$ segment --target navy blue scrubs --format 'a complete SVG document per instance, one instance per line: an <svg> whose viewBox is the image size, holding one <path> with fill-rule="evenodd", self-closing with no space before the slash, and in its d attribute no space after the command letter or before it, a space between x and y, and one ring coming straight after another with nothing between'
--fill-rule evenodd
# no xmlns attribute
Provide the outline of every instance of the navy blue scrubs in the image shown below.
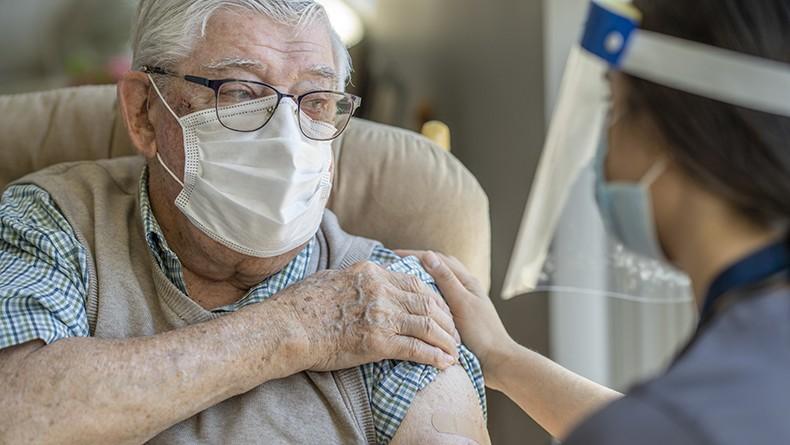
<svg viewBox="0 0 790 445"><path fill-rule="evenodd" d="M715 280L706 298L698 331L687 347L665 374L633 389L622 399L610 405L583 423L566 441L565 445L719 445L790 444L790 284L790 255L785 245L775 244L759 251L732 266Z"/></svg>

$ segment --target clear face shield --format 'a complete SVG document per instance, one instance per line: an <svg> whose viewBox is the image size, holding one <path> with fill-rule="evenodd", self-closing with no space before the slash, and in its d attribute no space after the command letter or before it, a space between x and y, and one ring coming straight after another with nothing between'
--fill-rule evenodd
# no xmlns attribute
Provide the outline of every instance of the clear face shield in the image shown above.
<svg viewBox="0 0 790 445"><path fill-rule="evenodd" d="M630 3L613 0L592 0L583 39L572 49L563 79L559 98L527 205L503 290L503 299L534 292L555 292L573 295L597 295L639 302L670 303L690 301L692 297L688 278L666 263L641 256L627 249L604 229L594 192L594 158L600 144L606 142L609 90L606 73L613 70L679 90L747 108L790 117L790 67L784 64L639 29L640 13Z"/></svg>

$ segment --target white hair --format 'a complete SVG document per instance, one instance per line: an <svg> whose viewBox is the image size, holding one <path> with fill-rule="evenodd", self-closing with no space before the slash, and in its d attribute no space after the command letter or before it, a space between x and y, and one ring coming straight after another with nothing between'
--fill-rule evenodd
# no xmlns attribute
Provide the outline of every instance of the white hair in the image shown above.
<svg viewBox="0 0 790 445"><path fill-rule="evenodd" d="M350 78L352 67L350 54L330 23L326 12L322 5L313 0L140 0L132 35L133 63L134 69L141 69L143 65L154 66L172 70L180 62L189 56L197 39L205 36L207 23L213 14L223 8L239 8L261 14L278 23L294 26L298 30L317 22L323 22L329 29L333 46L335 65L338 72L338 88L344 89Z"/></svg>

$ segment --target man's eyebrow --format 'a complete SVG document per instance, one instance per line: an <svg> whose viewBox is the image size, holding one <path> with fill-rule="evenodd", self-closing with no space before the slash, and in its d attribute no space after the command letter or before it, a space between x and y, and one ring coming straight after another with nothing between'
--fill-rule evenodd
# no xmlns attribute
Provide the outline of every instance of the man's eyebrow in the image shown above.
<svg viewBox="0 0 790 445"><path fill-rule="evenodd" d="M214 71L232 68L241 68L250 69L248 68L263 70L267 67L264 64L254 59L232 57L230 58L226 58L210 62L202 66L203 69Z"/></svg>
<svg viewBox="0 0 790 445"><path fill-rule="evenodd" d="M305 73L333 81L338 81L338 76L336 72L333 68L326 65L315 65L305 70Z"/></svg>

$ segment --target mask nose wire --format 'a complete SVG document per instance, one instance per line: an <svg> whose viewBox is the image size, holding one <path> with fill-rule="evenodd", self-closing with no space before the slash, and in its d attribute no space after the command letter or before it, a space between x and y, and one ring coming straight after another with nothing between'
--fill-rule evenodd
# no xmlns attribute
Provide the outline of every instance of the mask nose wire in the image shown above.
<svg viewBox="0 0 790 445"><path fill-rule="evenodd" d="M175 119L181 125L179 117L176 114L165 100L158 87L149 73L148 77L151 84L160 100ZM156 157L159 163L172 178L183 188L185 187L183 181L176 176L173 172L166 164L161 157L159 152L157 149Z"/></svg>
<svg viewBox="0 0 790 445"><path fill-rule="evenodd" d="M304 136L304 132L302 130L302 125L301 123L302 117L300 114L300 108L297 102L297 98L291 95L284 95L280 100L275 113L279 113L282 107L289 108L291 110L286 111L293 119L297 128L298 133L300 136ZM286 104L286 99L288 101Z"/></svg>
<svg viewBox="0 0 790 445"><path fill-rule="evenodd" d="M298 120L299 116L299 106L295 97L291 96L286 96L281 99L281 101L280 105L287 100L291 101L289 105L292 113Z"/></svg>

